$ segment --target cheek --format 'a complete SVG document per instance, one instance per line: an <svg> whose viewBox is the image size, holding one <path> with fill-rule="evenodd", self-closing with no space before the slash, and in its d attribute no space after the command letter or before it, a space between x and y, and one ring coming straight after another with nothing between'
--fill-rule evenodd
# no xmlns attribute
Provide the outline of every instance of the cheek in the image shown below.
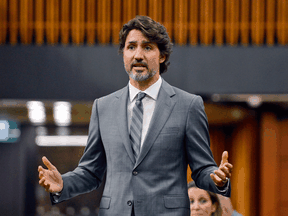
<svg viewBox="0 0 288 216"><path fill-rule="evenodd" d="M211 203L206 203L202 205L201 206L201 207L205 212L206 213L209 215L211 215L209 214L213 212L213 209Z"/></svg>
<svg viewBox="0 0 288 216"><path fill-rule="evenodd" d="M124 62L126 62L131 61L131 60L133 56L133 54L129 51L124 51L123 54L123 58Z"/></svg>
<svg viewBox="0 0 288 216"><path fill-rule="evenodd" d="M124 58L123 59L124 65L126 69L129 68L130 69L131 62L130 58L126 57Z"/></svg>
<svg viewBox="0 0 288 216"><path fill-rule="evenodd" d="M149 62L149 66L150 68L159 69L159 65L161 64L154 59L151 59Z"/></svg>

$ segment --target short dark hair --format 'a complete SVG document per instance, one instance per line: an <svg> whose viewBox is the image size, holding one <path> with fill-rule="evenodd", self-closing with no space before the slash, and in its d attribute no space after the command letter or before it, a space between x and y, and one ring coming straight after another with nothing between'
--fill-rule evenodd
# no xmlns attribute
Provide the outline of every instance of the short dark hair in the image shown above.
<svg viewBox="0 0 288 216"><path fill-rule="evenodd" d="M212 216L220 216L222 215L222 211L219 198L215 193L205 190L208 194L211 200L212 204L215 204L216 206L216 210L213 214L212 212ZM188 183L188 190L193 187L198 188L195 183L196 182L192 181Z"/></svg>
<svg viewBox="0 0 288 216"><path fill-rule="evenodd" d="M173 45L167 32L165 27L161 24L155 21L149 17L147 16L136 16L136 17L125 24L124 25L120 31L119 36L119 53L123 55L123 51L125 44L127 36L131 30L136 29L136 30L140 30L144 36L148 38L152 43L156 43L160 52L160 55L166 57L164 62L160 64L160 74L161 74L167 71L167 69L170 64L169 59L170 55L172 52L172 47Z"/></svg>

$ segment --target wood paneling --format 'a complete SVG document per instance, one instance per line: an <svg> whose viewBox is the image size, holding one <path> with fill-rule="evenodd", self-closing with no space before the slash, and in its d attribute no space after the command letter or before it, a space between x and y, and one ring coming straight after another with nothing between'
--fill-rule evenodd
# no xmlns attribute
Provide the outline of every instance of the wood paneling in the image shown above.
<svg viewBox="0 0 288 216"><path fill-rule="evenodd" d="M158 0L148 0L148 6L149 4L148 12L148 16L152 18L153 19L158 22L162 22L162 10L163 4L161 0L160 1ZM140 4L139 6L139 12L140 10Z"/></svg>
<svg viewBox="0 0 288 216"><path fill-rule="evenodd" d="M276 115L272 113L263 113L262 117L261 126L261 150L260 154L261 158L260 165L261 165L260 198L260 216L270 215L269 216L273 215L277 216L282 214L283 216L287 214L287 206L288 200L287 196L288 190L288 186L287 184L288 178L288 120L286 119L284 120L278 119Z"/></svg>
<svg viewBox="0 0 288 216"><path fill-rule="evenodd" d="M226 22L226 42L230 45L236 45L238 44L239 34L239 16L240 8L239 1L237 0L229 0L231 1L226 1L226 14L225 18Z"/></svg>
<svg viewBox="0 0 288 216"><path fill-rule="evenodd" d="M58 43L59 37L59 9L60 7L59 0L49 0L51 1L46 1L46 14L45 12L46 18L45 28L46 32L46 36L48 44L54 44Z"/></svg>
<svg viewBox="0 0 288 216"><path fill-rule="evenodd" d="M288 190L288 183L287 185L288 179L288 121L287 119L282 121L278 123L280 123L280 134L281 134L279 150L280 156L279 166L280 170L279 177L279 184L278 184L280 187L279 192L280 190L280 197L279 195L280 200L279 215L285 215L287 214L288 206L288 196L287 198Z"/></svg>
<svg viewBox="0 0 288 216"><path fill-rule="evenodd" d="M173 29L173 0L165 0L163 3L163 9L164 7L163 16L163 23L166 28L168 33L169 33L170 38L173 38L174 34Z"/></svg>
<svg viewBox="0 0 288 216"><path fill-rule="evenodd" d="M215 44L218 45L223 45L224 41L224 6L224 1L222 0L216 0L215 3Z"/></svg>
<svg viewBox="0 0 288 216"><path fill-rule="evenodd" d="M188 18L188 28L189 40L191 45L196 45L198 44L199 34L199 1L197 0L190 0L189 2L188 13L189 17Z"/></svg>
<svg viewBox="0 0 288 216"><path fill-rule="evenodd" d="M122 6L121 5L121 1L116 0L112 0L112 43L114 44L118 44L119 42L119 31L120 31L122 26L121 19L121 10Z"/></svg>
<svg viewBox="0 0 288 216"><path fill-rule="evenodd" d="M214 25L213 21L214 13L214 1L212 0L207 0L203 1L200 1L200 39L201 43L205 45L209 45L212 43L213 39L213 35L214 29L213 31Z"/></svg>
<svg viewBox="0 0 288 216"><path fill-rule="evenodd" d="M251 11L250 2L252 1L248 0L241 0L240 3L240 38L241 42L244 46L249 44L250 34L250 15Z"/></svg>
<svg viewBox="0 0 288 216"><path fill-rule="evenodd" d="M98 0L97 5L97 38L100 43L105 44L109 43L111 34L111 12L112 12L110 8L111 6L111 1L109 0ZM128 2L128 5L131 6L130 10L132 10L132 3L134 2Z"/></svg>
<svg viewBox="0 0 288 216"><path fill-rule="evenodd" d="M8 4L7 0L4 0L0 1L0 44L2 44L6 42L7 28L8 24L7 19Z"/></svg>
<svg viewBox="0 0 288 216"><path fill-rule="evenodd" d="M60 27L61 43L65 45L69 43L70 35L70 22L69 20L71 16L70 15L70 7L71 5L69 0L62 0L61 3L61 16Z"/></svg>
<svg viewBox="0 0 288 216"><path fill-rule="evenodd" d="M19 21L21 43L26 44L30 44L32 41L33 23L33 0L20 0L20 23Z"/></svg>
<svg viewBox="0 0 288 216"><path fill-rule="evenodd" d="M256 204L258 197L256 193L258 184L256 184L257 177L259 174L257 171L258 157L257 159L258 147L258 132L257 134L258 126L256 120L253 118L248 118L243 121L234 129L231 141L230 152L230 160L233 165L233 171L231 179L232 188L231 195L231 200L234 207L237 211L243 215L255 215L257 208Z"/></svg>
<svg viewBox="0 0 288 216"><path fill-rule="evenodd" d="M122 26L137 15L147 15L165 26L173 42L180 45L184 45L188 43L192 45L208 45L215 44L220 46L225 44L234 46L240 44L245 46L251 44L259 46L265 44L270 45L288 45L288 0L204 0L125 0L46 0L0 0L0 43L6 43L15 44L19 42L25 44L35 43L39 45L46 43L51 44L61 43L66 44L81 44L85 43L92 44L98 43L103 44L118 44L119 32Z"/></svg>
<svg viewBox="0 0 288 216"><path fill-rule="evenodd" d="M71 27L72 37L72 41L74 44L78 44L78 45L84 42L85 24L84 25L85 12L85 8L82 0L73 0L72 3L72 13L71 17L72 17Z"/></svg>
<svg viewBox="0 0 288 216"><path fill-rule="evenodd" d="M277 33L278 43L282 45L287 45L288 41L288 0L278 0L277 3Z"/></svg>
<svg viewBox="0 0 288 216"><path fill-rule="evenodd" d="M36 44L40 45L44 43L44 8L44 0L39 0L35 2L35 21L34 25L35 31L35 40Z"/></svg>
<svg viewBox="0 0 288 216"><path fill-rule="evenodd" d="M187 43L187 36L188 30L187 32L188 13L188 5L186 0L177 0L175 1L174 10L174 15L175 19L174 24L174 38L176 43L180 45L183 45Z"/></svg>
<svg viewBox="0 0 288 216"><path fill-rule="evenodd" d="M19 21L18 23L19 17L18 0L10 0L9 3L9 24L8 28L9 32L9 41L12 45L16 44L18 40L19 28Z"/></svg>
<svg viewBox="0 0 288 216"><path fill-rule="evenodd" d="M276 116L272 113L266 113L262 115L261 126L261 137L260 160L260 184L261 188L260 201L261 205L260 210L260 215L263 216L267 215L271 216L275 215L276 216L280 215L279 212L279 204L280 198L279 193L280 167L280 163L279 159L280 155L279 141L280 135L280 131Z"/></svg>
<svg viewBox="0 0 288 216"><path fill-rule="evenodd" d="M276 0L266 0L266 35L266 43L269 45L274 45L275 41L275 34L276 30L275 25L275 21L276 19L275 14Z"/></svg>
<svg viewBox="0 0 288 216"><path fill-rule="evenodd" d="M263 0L253 0L252 2L251 13L252 17L251 28L251 35L252 43L256 45L262 45L264 41L264 33L265 21L264 23L265 15L265 6L264 8Z"/></svg>
<svg viewBox="0 0 288 216"><path fill-rule="evenodd" d="M133 0L123 0L123 15L122 13L123 19L123 23L122 23L123 25L129 21L130 19L134 18L137 14L136 9L137 9L136 5L137 1Z"/></svg>

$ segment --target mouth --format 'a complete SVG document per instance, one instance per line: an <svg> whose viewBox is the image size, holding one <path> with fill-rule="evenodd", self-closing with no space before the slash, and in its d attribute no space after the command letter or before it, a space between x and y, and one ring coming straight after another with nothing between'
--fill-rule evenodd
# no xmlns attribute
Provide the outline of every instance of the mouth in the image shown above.
<svg viewBox="0 0 288 216"><path fill-rule="evenodd" d="M132 64L132 68L135 68L135 70L143 70L148 67L146 66L148 65L141 63L135 63L137 64Z"/></svg>

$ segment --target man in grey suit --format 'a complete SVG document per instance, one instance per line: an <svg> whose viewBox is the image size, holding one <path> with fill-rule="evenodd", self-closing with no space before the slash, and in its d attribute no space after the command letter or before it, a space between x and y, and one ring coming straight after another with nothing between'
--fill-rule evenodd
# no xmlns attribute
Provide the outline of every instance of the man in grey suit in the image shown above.
<svg viewBox="0 0 288 216"><path fill-rule="evenodd" d="M217 167L210 149L208 125L203 103L201 97L183 91L170 85L161 78L160 74L166 71L169 64L169 57L172 51L172 44L164 26L145 16L138 16L124 25L120 32L120 52L123 56L124 66L129 78L129 85L107 96L95 100L93 105L89 128L89 134L86 148L77 168L71 172L61 175L45 156L42 160L48 169L39 166L39 184L51 193L52 203L58 203L76 196L93 190L99 187L104 174L106 171L106 181L99 211L99 216L154 216L190 216L190 205L187 190L187 167L189 163L192 173L192 177L198 187L207 190L226 196L230 196L231 187L229 178L231 177L232 166L228 161L228 152L223 153L220 167Z"/></svg>

